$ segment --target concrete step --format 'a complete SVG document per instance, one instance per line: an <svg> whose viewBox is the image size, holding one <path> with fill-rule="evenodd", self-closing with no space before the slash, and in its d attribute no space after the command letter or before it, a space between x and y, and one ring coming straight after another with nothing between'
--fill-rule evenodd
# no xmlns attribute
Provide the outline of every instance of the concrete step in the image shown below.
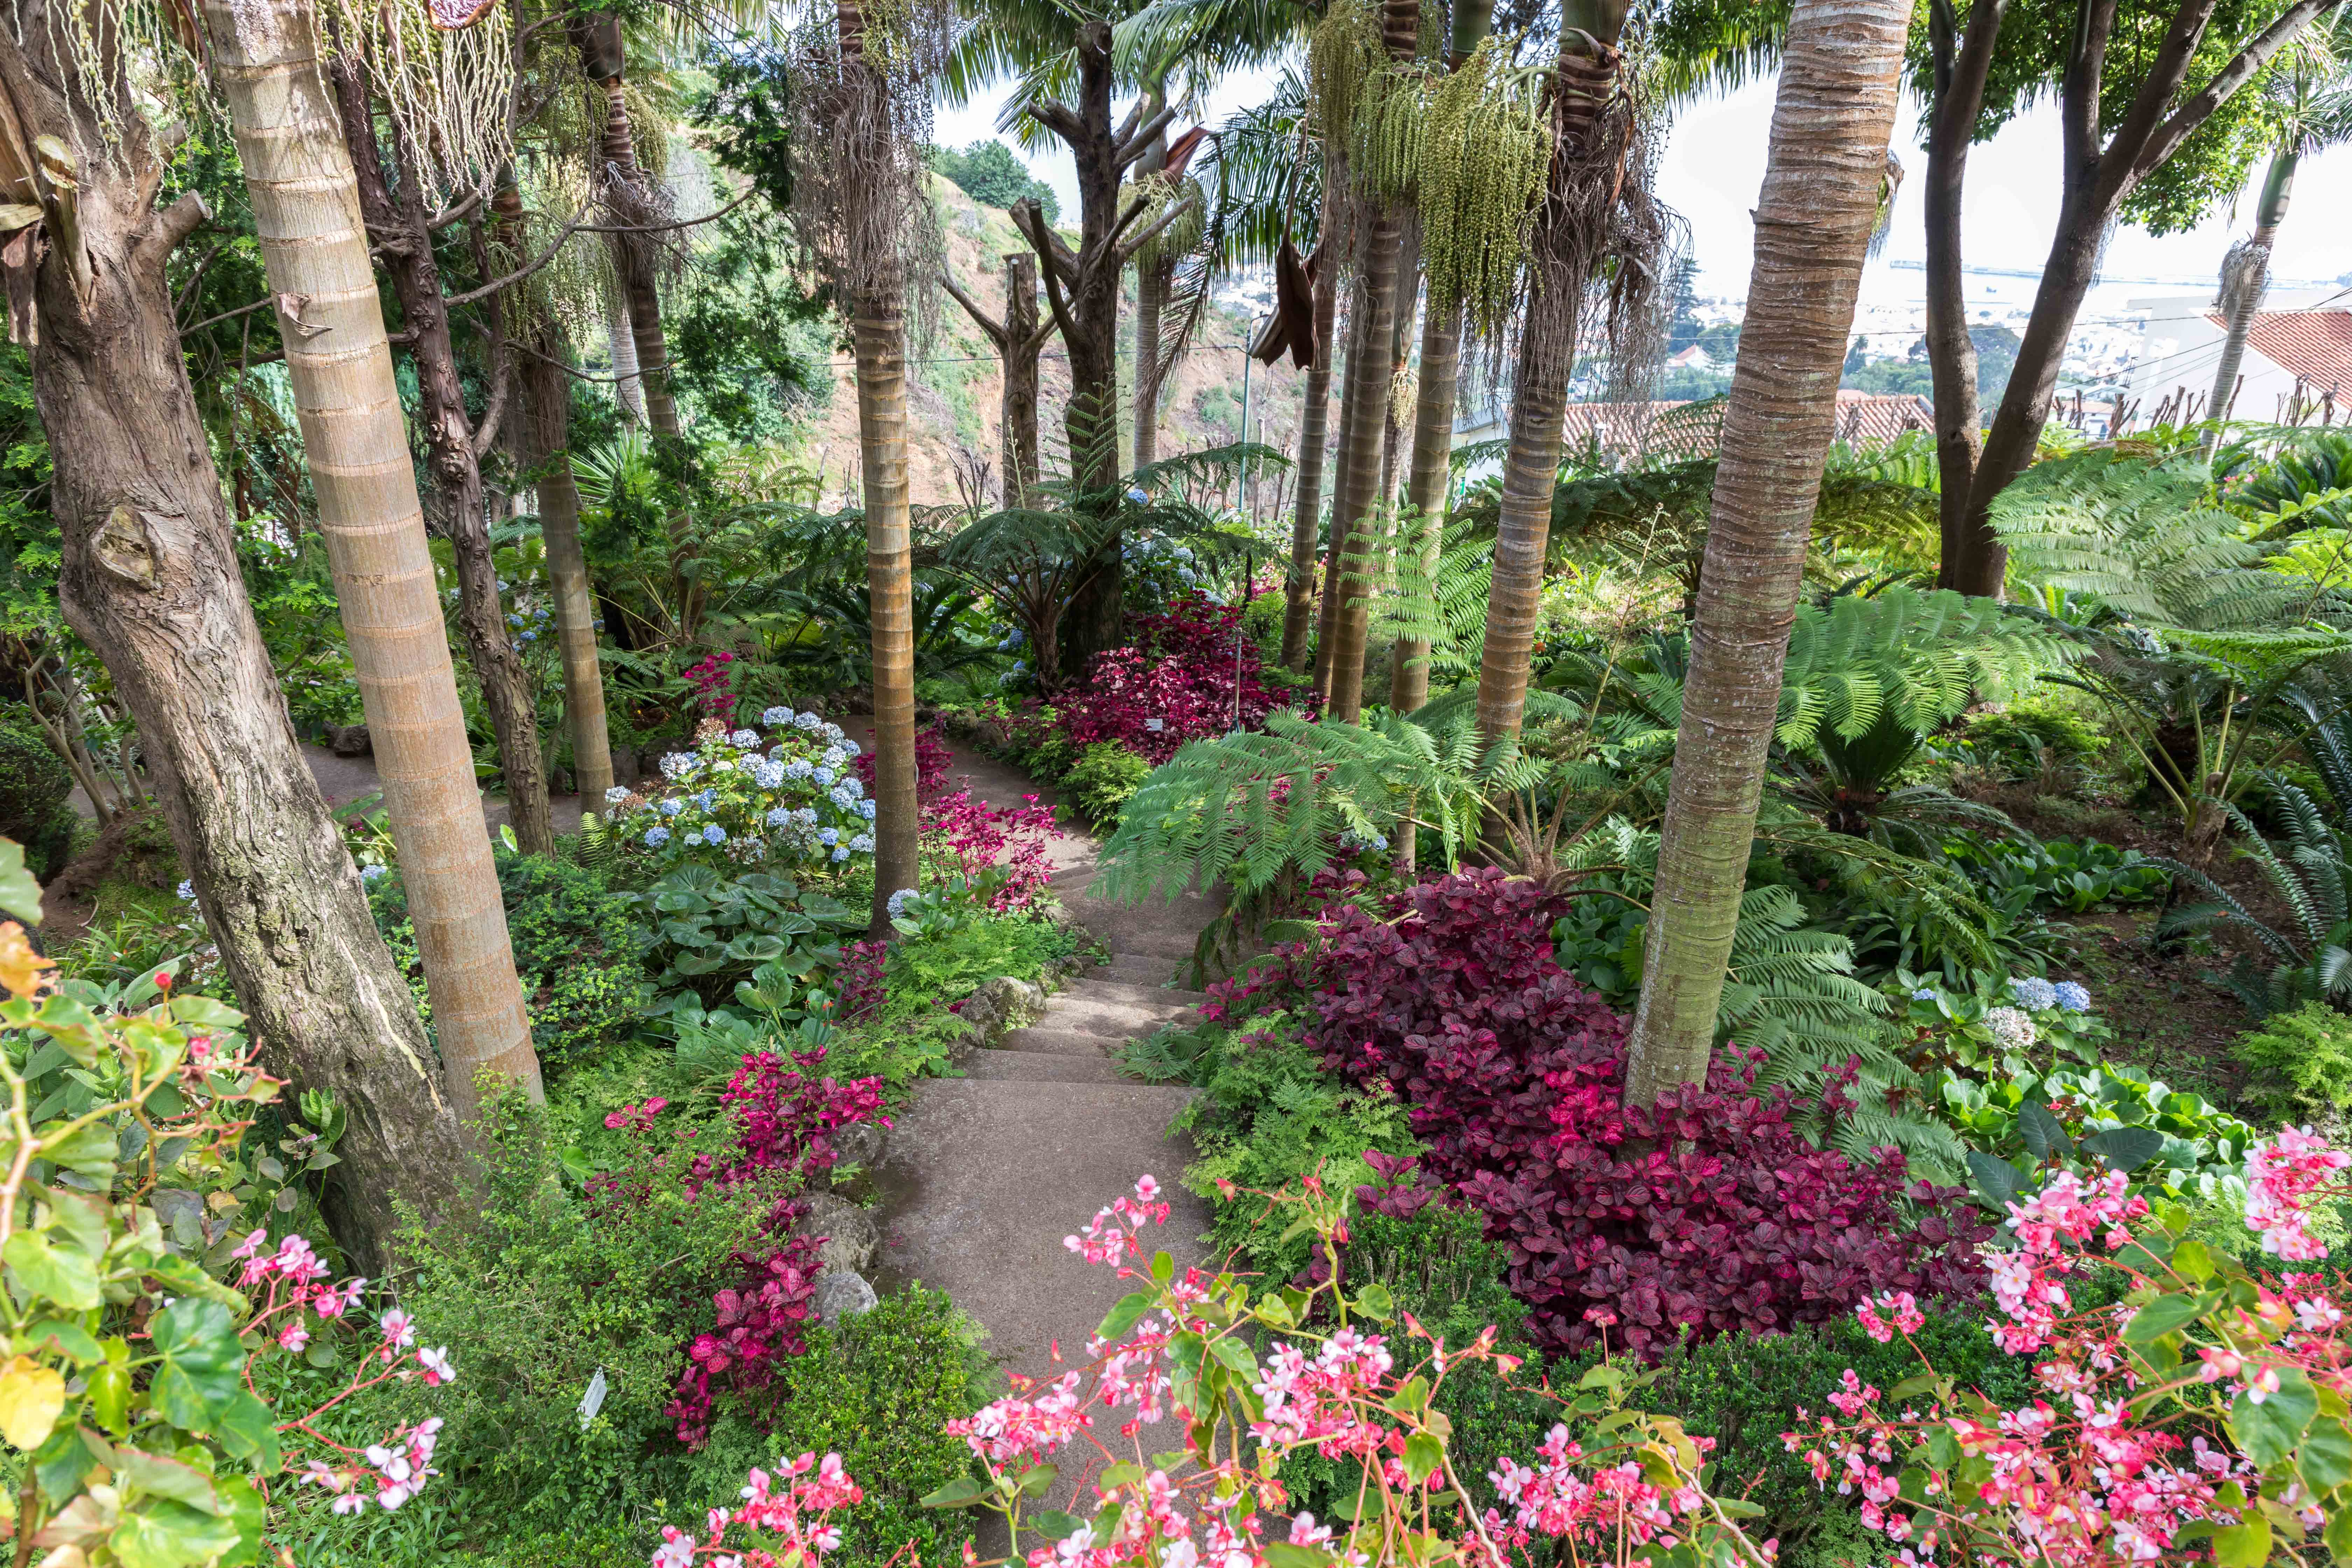
<svg viewBox="0 0 2352 1568"><path fill-rule="evenodd" d="M999 1051L1108 1059L1109 1050L1129 1037L1125 1035L1108 1036L1062 1026L1049 1015L1045 1023L1005 1033L992 1048Z"/></svg>
<svg viewBox="0 0 2352 1568"><path fill-rule="evenodd" d="M1195 1007L1208 999L1205 993L1082 974L1059 994L1076 1000L1123 1003L1135 1005Z"/></svg>
<svg viewBox="0 0 2352 1568"><path fill-rule="evenodd" d="M1181 983L1190 983L1189 955L1181 961L1135 952L1116 952L1108 963L1083 973L1083 976L1122 983L1138 984L1156 987L1172 980Z"/></svg>
<svg viewBox="0 0 2352 1568"><path fill-rule="evenodd" d="M1115 1061L1100 1057L1057 1055L1015 1049L988 1048L977 1053L964 1067L968 1079L1042 1083L1087 1083L1135 1085L1139 1081L1123 1076Z"/></svg>
<svg viewBox="0 0 2352 1568"><path fill-rule="evenodd" d="M1072 991L1055 995L1049 1001L1041 1025L1092 1034L1115 1041L1151 1033L1171 1023L1192 1016L1193 1009L1185 1004L1138 1003L1085 997Z"/></svg>

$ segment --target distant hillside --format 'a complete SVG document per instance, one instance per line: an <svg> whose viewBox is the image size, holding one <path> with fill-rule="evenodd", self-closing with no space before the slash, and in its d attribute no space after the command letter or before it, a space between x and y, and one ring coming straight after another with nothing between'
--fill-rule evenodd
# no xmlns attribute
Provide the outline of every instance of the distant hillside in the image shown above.
<svg viewBox="0 0 2352 1568"><path fill-rule="evenodd" d="M991 342L943 290L938 290L928 348L918 338L910 351L910 482L916 504L950 504L959 500L955 464L960 450L985 460L992 487L999 479L1001 369ZM1237 312L1213 306L1161 397L1159 446L1163 457L1240 440L1243 352L1250 322ZM981 205L942 176L929 179L957 282L992 312L1002 312L1005 273L1001 256L1026 247L1003 210ZM859 465L854 373L845 350L835 353L835 382L828 405L816 413L808 441L809 461L819 468L827 503L839 503L853 490ZM1288 453L1297 440L1302 374L1285 363L1271 370L1257 364L1249 374L1252 438ZM1061 422L1070 387L1066 356L1056 337L1045 347L1041 366L1040 425L1048 471L1059 468L1067 456ZM1121 326L1122 435L1131 439L1133 377L1132 276ZM1270 488L1260 500L1271 506Z"/></svg>

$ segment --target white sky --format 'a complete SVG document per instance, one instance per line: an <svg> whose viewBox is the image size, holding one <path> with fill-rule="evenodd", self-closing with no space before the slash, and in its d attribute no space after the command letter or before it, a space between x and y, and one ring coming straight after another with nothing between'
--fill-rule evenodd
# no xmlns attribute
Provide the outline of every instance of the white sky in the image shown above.
<svg viewBox="0 0 2352 1568"><path fill-rule="evenodd" d="M1750 218L1766 163L1775 84L1767 79L1727 95L1697 100L1678 111L1660 174L1662 197L1689 220L1701 268L1700 293L1731 300L1744 297L1753 240ZM2045 258L2058 208L2058 138L2055 107L2046 102L1971 152L1962 240L1969 265L2039 269ZM2271 265L2274 287L2334 279L2352 269L2352 146L2342 146L2305 161ZM2117 279L2166 279L2163 285L2120 281L2099 289L2088 310L2120 310L2126 299L2209 288L2231 238L2251 222L2251 195L2234 215L2217 211L2193 232L2158 238L2132 227L2118 231L2108 248L2104 276ZM1919 181L1906 182L1889 241L1864 278L1864 303L1919 299L1925 275L1889 265L1924 258ZM957 147L992 134L999 100L936 113L935 140ZM1076 213L1075 176L1067 153L1059 150L1025 161L1059 193L1066 212ZM1916 105L1906 100L1893 143L1897 156L1915 176L1926 166ZM1211 122L1265 92L1270 77L1252 74L1227 81L1206 108ZM1994 289L2003 300L2030 297L2030 279L1984 279L1971 283L1972 294Z"/></svg>

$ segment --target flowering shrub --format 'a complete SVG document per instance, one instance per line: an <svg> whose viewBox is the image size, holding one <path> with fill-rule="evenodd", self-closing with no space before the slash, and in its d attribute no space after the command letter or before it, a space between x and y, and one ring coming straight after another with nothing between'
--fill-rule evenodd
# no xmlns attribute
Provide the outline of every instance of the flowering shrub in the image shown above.
<svg viewBox="0 0 2352 1568"><path fill-rule="evenodd" d="M653 798L616 785L606 795L610 821L665 869L690 861L732 871L758 864L797 872L839 871L856 858L873 854L875 805L850 765L861 749L838 728L814 713L777 708L761 715L772 737L764 746L758 731L711 720L700 726L697 751L665 754L660 768L670 793Z"/></svg>
<svg viewBox="0 0 2352 1568"><path fill-rule="evenodd" d="M1547 1349L1581 1350L1605 1327L1588 1310L1614 1313L1620 1345L1654 1354L1689 1328L1704 1338L1735 1330L1770 1331L1837 1315L1867 1283L1896 1283L1923 1294L1971 1295L1982 1283L1970 1252L1981 1233L1958 1192L1909 1182L1901 1154L1886 1149L1864 1163L1809 1145L1791 1118L1796 1104L1783 1089L1758 1095L1755 1059L1732 1048L1719 1052L1706 1085L1669 1093L1648 1110L1621 1104L1624 1023L1557 963L1549 933L1564 900L1486 868L1421 884L1385 900L1376 913L1345 902L1328 911L1315 941L1276 947L1277 970L1212 990L1218 1015L1257 993L1304 991L1309 1038L1331 1070L1360 1083L1384 1081L1409 1110L1427 1176L1479 1206L1509 1260L1512 1290L1531 1307L1529 1334Z"/></svg>
<svg viewBox="0 0 2352 1568"><path fill-rule="evenodd" d="M1097 655L1083 690L1067 695L1059 710L1060 725L1074 752L1097 742L1115 741L1155 765L1168 761L1185 741L1261 728L1267 713L1284 703L1265 687L1262 659L1255 644L1240 632L1241 608L1213 604L1198 592L1187 591L1171 599L1167 614L1135 616L1133 644Z"/></svg>
<svg viewBox="0 0 2352 1568"><path fill-rule="evenodd" d="M2186 1210L2156 1222L2120 1171L2087 1182L2067 1172L2008 1210L2015 1247L1995 1265L1996 1338L2011 1354L2033 1357L2043 1396L2008 1411L1928 1369L1885 1394L1847 1372L1829 1415L1805 1418L1783 1441L1804 1455L1822 1482L1863 1494L1863 1521L1888 1536L1902 1564L1958 1561L2077 1568L2132 1562L2208 1561L2231 1567L2352 1555L2352 1349L2344 1333L2346 1295L2340 1277L2258 1271L2180 1234ZM2292 1128L2257 1148L2249 1163L2248 1226L2283 1262L2314 1262L2323 1252L2306 1228L2312 1202L2346 1196L2352 1157ZM2075 1311L2071 1282L2097 1269L2120 1269L2138 1287L2117 1308ZM1915 1305L1895 1292L1864 1303L1856 1317L1875 1339L1912 1334Z"/></svg>
<svg viewBox="0 0 2352 1568"><path fill-rule="evenodd" d="M915 732L918 802L929 802L943 789L953 756L941 735L940 726L936 722ZM864 752L855 757L854 767L866 790L870 793L876 784L876 762L873 752Z"/></svg>
<svg viewBox="0 0 2352 1568"><path fill-rule="evenodd" d="M738 702L732 685L732 652L715 652L684 672L684 679L694 690L696 704L706 718L728 726L733 726Z"/></svg>
<svg viewBox="0 0 2352 1568"><path fill-rule="evenodd" d="M56 986L54 971L13 921L0 925L0 1090L16 1108L0 1129L0 1210L8 1289L1 1294L0 1437L25 1457L9 1526L19 1562L131 1563L164 1568L258 1559L269 1480L283 1472L289 1433L329 1446L341 1459L311 1461L302 1479L340 1493L336 1511L399 1508L426 1482L439 1421L431 1419L356 1449L331 1442L312 1423L362 1390L394 1380L445 1384L455 1373L445 1351L416 1348L404 1313L387 1310L343 1391L300 1415L272 1408L257 1390L256 1362L300 1351L320 1329L354 1318L366 1280L327 1281L328 1268L299 1235L265 1252L266 1232L253 1231L236 1250L243 1294L218 1282L166 1234L162 1194L174 1194L173 1216L203 1208L194 1193L166 1182L233 1164L243 1132L280 1086L257 1070L236 1012L212 999L148 984L142 1002L98 1008ZM75 1095L30 1098L23 1068L35 1055L58 1055L74 1065ZM0 885L0 898L16 908L18 888Z"/></svg>
<svg viewBox="0 0 2352 1568"><path fill-rule="evenodd" d="M1958 990L1938 977L1921 977L1899 971L1886 989L1901 1005L1898 1018L1909 1036L1905 1053L1918 1069L1956 1069L1973 1075L2023 1071L2032 1063L2051 1064L2064 1059L2095 1064L2102 1044L2113 1038L2113 1031L2095 1013L2089 990L2074 980L2053 983L2037 976L1977 976L1973 990Z"/></svg>
<svg viewBox="0 0 2352 1568"><path fill-rule="evenodd" d="M1492 1331L1464 1346L1441 1344L1408 1317L1396 1333L1394 1303L1377 1283L1347 1294L1336 1281L1255 1292L1249 1277L1177 1268L1145 1239L1170 1214L1149 1175L1065 1241L1069 1250L1133 1283L1087 1347L1092 1364L1042 1381L1013 1373L1011 1393L947 1427L967 1442L983 1475L950 1483L923 1500L934 1508L983 1507L1002 1515L1015 1550L1032 1568L1327 1568L1399 1561L1499 1568L1508 1554L1762 1568L1771 1552L1739 1529L1743 1505L1710 1498L1698 1480L1709 1443L1624 1405L1633 1377L1607 1366L1556 1403L1563 1418L1526 1465L1505 1458L1491 1477L1505 1507L1476 1511L1447 1450L1451 1425L1437 1403L1463 1367L1488 1363L1507 1373L1518 1362L1494 1350ZM815 1564L833 1543L827 1513L857 1500L856 1488L837 1466L803 1456L782 1497L770 1475L753 1470L742 1495L756 1516L714 1510L700 1538L668 1527L655 1568L686 1568L698 1558ZM1351 1464L1360 1476L1349 1519L1284 1518L1283 1459L1307 1451ZM1316 1231L1328 1251L1345 1228L1345 1205L1310 1183L1305 1191L1257 1194ZM1033 1506L1060 1473L1056 1457L1085 1464L1077 1489L1086 1517ZM1172 1415L1181 1447L1172 1453L1143 1430ZM798 1555L761 1557L769 1542L730 1533L746 1523ZM1590 1451L1572 1437L1567 1420L1591 1420L1601 1436Z"/></svg>
<svg viewBox="0 0 2352 1568"><path fill-rule="evenodd" d="M1000 913L1034 909L1047 900L1054 868L1047 855L1047 842L1055 828L1054 813L1034 795L1024 795L1021 806L998 807L973 796L968 787L924 802L919 848L926 870L936 878L962 881L967 887L987 886L987 907Z"/></svg>

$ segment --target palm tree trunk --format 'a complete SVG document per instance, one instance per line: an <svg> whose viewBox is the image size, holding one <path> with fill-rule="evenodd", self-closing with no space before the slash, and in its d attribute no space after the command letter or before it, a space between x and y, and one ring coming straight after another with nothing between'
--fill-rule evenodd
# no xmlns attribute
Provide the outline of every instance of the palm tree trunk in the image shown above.
<svg viewBox="0 0 2352 1568"><path fill-rule="evenodd" d="M1316 657L1313 689L1318 703L1328 704L1336 651L1335 615L1340 591L1342 552L1348 540L1341 520L1349 506L1348 432L1356 426L1360 385L1355 370L1364 352L1364 313L1360 289L1350 304L1347 359L1339 407L1339 435L1334 454L1338 463L1325 546L1315 628Z"/></svg>
<svg viewBox="0 0 2352 1568"><path fill-rule="evenodd" d="M642 425L646 420L635 343L625 298L616 293L610 304L607 315L609 354L614 374L614 395L627 423Z"/></svg>
<svg viewBox="0 0 2352 1568"><path fill-rule="evenodd" d="M536 699L525 667L509 634L489 535L478 450L464 395L429 224L429 208L413 169L404 169L396 193L387 184L380 160L368 94L355 62L345 58L331 70L364 221L402 306L408 345L419 388L419 416L460 588L459 622L495 735L510 824L523 853L552 855L554 841L547 781L538 730Z"/></svg>
<svg viewBox="0 0 2352 1568"><path fill-rule="evenodd" d="M2247 335L2265 293L2268 267L2276 235L2287 209L2299 154L2295 143L2284 142L2270 159L2251 242L2237 261L2237 277L2223 276L2223 295L2230 310L2224 343L2208 405L2213 424L2204 448L2209 461L2220 442L2224 424L2231 414Z"/></svg>
<svg viewBox="0 0 2352 1568"><path fill-rule="evenodd" d="M1811 518L1836 418L1835 397L1884 172L1911 6L1907 0L1799 0L1792 11L1759 215L1748 311L1724 425L1682 714L1645 947L1644 980L1628 1047L1625 1100L1646 1106L1664 1089L1705 1079L1742 894Z"/></svg>
<svg viewBox="0 0 2352 1568"><path fill-rule="evenodd" d="M1304 673L1307 666L1307 637L1318 598L1318 562L1329 415L1329 389L1332 377L1332 347L1337 305L1337 261L1329 250L1327 235L1314 283L1314 312L1317 349L1305 380L1297 461L1296 507L1280 661L1295 673Z"/></svg>
<svg viewBox="0 0 2352 1568"><path fill-rule="evenodd" d="M1554 488L1561 457L1567 386L1573 363L1576 325L1590 262L1560 197L1565 183L1617 179L1617 168L1595 139L1618 87L1621 38L1630 0L1567 0L1558 59L1552 200L1538 221L1531 254L1529 296L1514 384L1513 409L1498 513L1498 532L1475 710L1477 730L1487 747L1516 742L1521 729L1540 600Z"/></svg>
<svg viewBox="0 0 2352 1568"><path fill-rule="evenodd" d="M1033 505L1040 480L1039 390L1039 354L1045 337L1039 328L1036 263L1034 255L1023 251L1005 254L1007 296L1004 314L1003 390L1001 406L1002 442L1005 467L1004 497L1008 508Z"/></svg>
<svg viewBox="0 0 2352 1568"><path fill-rule="evenodd" d="M1333 521L1334 545L1330 603L1330 661L1328 710L1332 717L1352 722L1360 716L1370 611L1370 576L1378 546L1379 513L1393 359L1398 260L1404 223L1402 214L1381 210L1370 215L1355 307L1365 323L1349 366L1349 417L1341 437L1339 489Z"/></svg>
<svg viewBox="0 0 2352 1568"><path fill-rule="evenodd" d="M877 937L889 931L888 900L894 892L918 885L919 805L916 759L910 504L908 472L903 287L896 275L867 279L851 298L866 527L876 739L876 867L871 927ZM836 0L836 21L845 72L863 69L865 20L856 0Z"/></svg>
<svg viewBox="0 0 2352 1568"><path fill-rule="evenodd" d="M326 1090L350 1115L325 1199L334 1236L373 1274L385 1273L401 1225L394 1196L436 1220L453 1218L464 1144L407 986L376 930L342 837L301 754L239 570L237 543L183 362L165 266L173 246L206 216L193 193L159 214L151 204L158 161L142 130L100 127L47 28L31 28L22 49L0 28L0 71L32 132L57 135L76 155L79 244L93 264L86 293L55 248L36 277L40 331L29 346L36 396L55 470L49 505L60 529L59 604L70 626L102 659L139 729L142 752L266 1068L300 1090Z"/></svg>
<svg viewBox="0 0 2352 1568"><path fill-rule="evenodd" d="M1443 307L1431 300L1425 308L1421 349L1412 462L1406 500L1417 527L1423 580L1434 577L1449 495L1463 309L1459 303ZM1428 701L1431 647L1424 639L1400 637L1393 654L1391 709L1401 715L1412 712Z"/></svg>
<svg viewBox="0 0 2352 1568"><path fill-rule="evenodd" d="M446 639L351 163L317 56L315 15L306 0L212 0L205 11L271 287L285 323L286 356L325 539L425 970L449 1100L469 1122L481 1105L478 1074L541 1092Z"/></svg>

